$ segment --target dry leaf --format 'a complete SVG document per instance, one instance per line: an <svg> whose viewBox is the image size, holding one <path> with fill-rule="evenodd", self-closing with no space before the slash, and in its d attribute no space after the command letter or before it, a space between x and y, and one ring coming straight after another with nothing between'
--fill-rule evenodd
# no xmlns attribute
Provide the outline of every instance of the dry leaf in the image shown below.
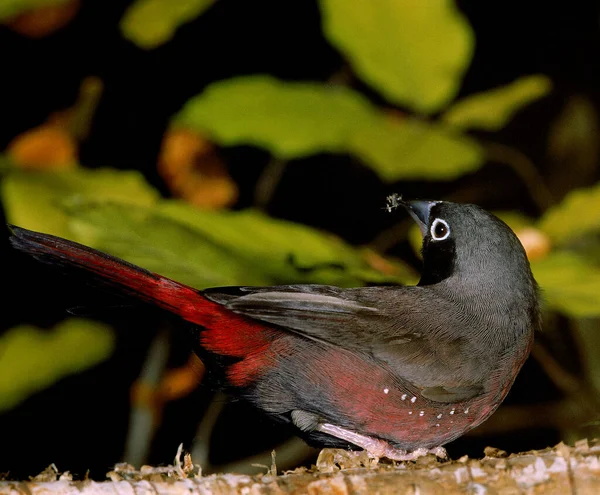
<svg viewBox="0 0 600 495"><path fill-rule="evenodd" d="M521 242L526 252L528 259L532 261L545 258L550 252L552 248L550 240L546 234L540 230L532 227L525 227L515 231L515 233Z"/></svg>
<svg viewBox="0 0 600 495"><path fill-rule="evenodd" d="M80 7L80 0L67 0L67 1L53 5L42 6L19 15L7 24L9 28L18 33L25 36L36 39L44 37L57 31L67 25L76 15Z"/></svg>
<svg viewBox="0 0 600 495"><path fill-rule="evenodd" d="M39 170L53 170L70 169L77 166L78 156L78 141L87 138L90 130L93 116L103 90L103 83L98 77L85 77L80 86L79 94L75 103L69 108L52 113L44 124L23 133L13 139L7 149L9 155L16 165L24 169Z"/></svg>
<svg viewBox="0 0 600 495"><path fill-rule="evenodd" d="M202 208L217 209L229 206L236 201L238 194L238 188L231 178L224 164L217 154L214 145L200 135L191 131L182 129L174 129L167 132L164 138L159 159L158 170L172 192L177 196L181 197L192 204Z"/></svg>
<svg viewBox="0 0 600 495"><path fill-rule="evenodd" d="M21 168L34 170L51 169L67 169L74 168L77 163L77 145L73 137L64 128L48 124L44 124L27 131L14 138L7 148L8 154L14 163Z"/></svg>
<svg viewBox="0 0 600 495"><path fill-rule="evenodd" d="M195 389L196 389L202 380L205 368L203 364L195 354L192 354L186 364L181 367L169 370L167 372L159 384L159 390L160 398L164 401L176 400L186 396Z"/></svg>

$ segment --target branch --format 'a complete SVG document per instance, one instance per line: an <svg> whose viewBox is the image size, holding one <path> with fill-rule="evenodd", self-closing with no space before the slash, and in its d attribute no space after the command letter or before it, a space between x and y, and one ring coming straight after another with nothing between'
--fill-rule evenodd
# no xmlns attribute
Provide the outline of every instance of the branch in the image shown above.
<svg viewBox="0 0 600 495"><path fill-rule="evenodd" d="M299 493L306 494L329 493L358 495L376 493L442 493L449 495L468 492L485 493L567 493L590 494L600 493L600 441L590 442L584 440L571 447L559 443L555 448L504 457L505 453L488 448L484 459L469 459L465 456L457 461L438 462L431 455L416 462L384 464L339 450L324 450L312 471L301 468L276 476L272 469L268 474L252 476L229 474L198 476L197 471L191 468L190 459L186 457L186 464L159 468L144 467L141 471L128 470L122 466L109 474L113 481L97 482L89 480L72 481L64 474L55 481L44 481L39 476L28 482L0 482L0 494L13 495L113 495L196 495L212 493L229 494L250 493L254 495ZM58 477L54 467L47 475ZM357 466L352 466L352 460L362 459Z"/></svg>

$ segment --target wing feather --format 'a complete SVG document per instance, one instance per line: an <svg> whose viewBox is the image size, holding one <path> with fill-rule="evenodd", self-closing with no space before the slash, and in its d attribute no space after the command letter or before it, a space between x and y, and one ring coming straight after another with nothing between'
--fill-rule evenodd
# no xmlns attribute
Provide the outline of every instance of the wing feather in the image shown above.
<svg viewBox="0 0 600 495"><path fill-rule="evenodd" d="M395 374L421 388L423 396L434 401L451 403L467 399L481 393L477 375L471 382L462 377L460 366L453 357L466 351L459 348L469 341L458 338L441 343L445 337L440 335L440 320L427 317L423 311L430 303L443 313L443 301L423 300L421 287L414 292L404 287L374 287L350 289L317 285L290 285L269 287L236 287L212 289L203 292L207 297L224 305L235 312L282 328L310 339L362 353L367 353L389 367ZM441 355L438 349L448 349L447 355Z"/></svg>

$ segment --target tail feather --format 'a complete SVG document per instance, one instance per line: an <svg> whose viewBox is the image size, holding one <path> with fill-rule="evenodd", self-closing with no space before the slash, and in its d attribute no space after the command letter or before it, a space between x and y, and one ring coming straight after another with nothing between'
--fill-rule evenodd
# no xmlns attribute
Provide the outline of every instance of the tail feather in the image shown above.
<svg viewBox="0 0 600 495"><path fill-rule="evenodd" d="M101 284L116 288L121 292L175 313L182 315L189 312L189 306L215 305L195 289L157 274L118 258L77 243L55 236L32 231L14 226L9 226L12 234L10 241L15 248L31 255L42 262L69 268L75 267L86 272Z"/></svg>
<svg viewBox="0 0 600 495"><path fill-rule="evenodd" d="M270 351L271 344L282 332L238 314L205 297L202 292L110 255L59 237L27 230L16 226L9 226L12 232L10 240L13 246L45 263L83 270L99 283L115 288L120 292L167 310L200 327L199 344L202 349L211 353L241 358L227 369L227 378L233 386L245 386L270 367L275 365L278 357Z"/></svg>

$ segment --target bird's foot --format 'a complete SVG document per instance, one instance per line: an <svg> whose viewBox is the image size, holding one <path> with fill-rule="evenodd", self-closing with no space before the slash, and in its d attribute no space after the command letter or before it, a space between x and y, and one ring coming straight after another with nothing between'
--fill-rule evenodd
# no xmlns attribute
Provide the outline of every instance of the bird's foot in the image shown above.
<svg viewBox="0 0 600 495"><path fill-rule="evenodd" d="M438 447L430 449L420 448L410 452L399 448L395 447L385 440L367 436L327 423L323 423L318 425L316 429L322 432L349 442L362 448L372 457L377 458L385 458L396 461L410 461L429 454L434 454L437 458L447 459L447 455L446 450L442 447Z"/></svg>

